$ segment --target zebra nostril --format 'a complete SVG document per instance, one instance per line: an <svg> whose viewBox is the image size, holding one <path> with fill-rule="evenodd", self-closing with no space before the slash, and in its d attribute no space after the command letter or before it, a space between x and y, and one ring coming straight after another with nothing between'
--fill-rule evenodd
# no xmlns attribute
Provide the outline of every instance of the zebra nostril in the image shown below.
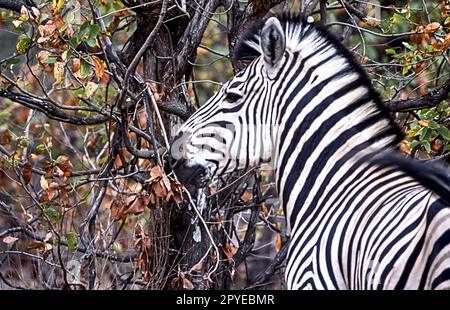
<svg viewBox="0 0 450 310"><path fill-rule="evenodd" d="M176 164L177 163L177 159L173 158L175 157L169 156L167 160L170 167L171 165L172 169Z"/></svg>

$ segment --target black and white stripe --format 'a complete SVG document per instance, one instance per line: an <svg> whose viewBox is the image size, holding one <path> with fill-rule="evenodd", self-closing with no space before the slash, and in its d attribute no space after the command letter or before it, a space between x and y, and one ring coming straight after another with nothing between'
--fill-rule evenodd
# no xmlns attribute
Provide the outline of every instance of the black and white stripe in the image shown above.
<svg viewBox="0 0 450 310"><path fill-rule="evenodd" d="M290 289L450 289L450 179L446 168L437 170L430 166L402 158L390 151L401 137L365 73L346 49L325 31L290 13L278 18L273 17L255 26L241 42L238 56L251 61L250 65L222 87L220 91L188 120L174 140L174 144L183 146L183 152L172 151L172 156L184 164L177 167L176 172L183 174L191 167L203 167L214 176L271 161L276 171L277 186L291 232L291 242L287 260L286 281Z"/></svg>

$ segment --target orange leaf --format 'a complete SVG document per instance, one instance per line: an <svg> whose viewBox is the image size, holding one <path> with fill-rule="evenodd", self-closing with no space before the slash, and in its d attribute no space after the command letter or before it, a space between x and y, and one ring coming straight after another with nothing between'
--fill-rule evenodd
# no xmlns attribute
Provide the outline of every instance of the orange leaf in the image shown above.
<svg viewBox="0 0 450 310"><path fill-rule="evenodd" d="M424 127L428 127L429 125L429 121L427 120L421 120L419 121L419 125L420 125Z"/></svg>
<svg viewBox="0 0 450 310"><path fill-rule="evenodd" d="M247 202L251 200L252 198L252 193L248 191L245 191L240 198L241 198L242 201L246 203Z"/></svg>
<svg viewBox="0 0 450 310"><path fill-rule="evenodd" d="M73 58L72 61L72 72L75 73L79 71L81 67L81 62L79 58Z"/></svg>
<svg viewBox="0 0 450 310"><path fill-rule="evenodd" d="M406 155L410 155L411 153L411 149L408 143L404 141L402 141L399 145L399 147L400 151Z"/></svg>
<svg viewBox="0 0 450 310"><path fill-rule="evenodd" d="M51 35L55 32L57 28L55 24L52 20L48 20L45 25L40 25L38 28L39 33L41 37L47 37Z"/></svg>
<svg viewBox="0 0 450 310"><path fill-rule="evenodd" d="M430 143L431 149L435 152L440 152L443 146L443 141L441 139L437 139L435 140Z"/></svg>
<svg viewBox="0 0 450 310"><path fill-rule="evenodd" d="M281 248L281 238L280 234L277 234L275 242L275 248L277 252L279 252Z"/></svg>
<svg viewBox="0 0 450 310"><path fill-rule="evenodd" d="M7 237L3 238L3 242L6 244L10 244L18 240L19 240L19 238L11 236L5 236Z"/></svg>
<svg viewBox="0 0 450 310"><path fill-rule="evenodd" d="M438 22L433 22L425 26L424 32L429 34L430 33L434 32L442 27L441 26Z"/></svg>
<svg viewBox="0 0 450 310"><path fill-rule="evenodd" d="M59 184L55 182L52 182L48 187L48 199L51 201L57 195L59 187Z"/></svg>
<svg viewBox="0 0 450 310"><path fill-rule="evenodd" d="M224 253L227 258L229 264L232 264L233 260L233 257L237 250L235 246L234 248L234 245L230 243L227 243L224 248Z"/></svg>
<svg viewBox="0 0 450 310"><path fill-rule="evenodd" d="M194 286L190 280L189 280L185 277L184 276L183 283L183 288L189 290L195 289L194 288Z"/></svg>
<svg viewBox="0 0 450 310"><path fill-rule="evenodd" d="M124 214L133 214L135 215L141 213L145 210L146 205L144 199L141 197L137 197L139 198L136 198L131 206L125 210Z"/></svg>
<svg viewBox="0 0 450 310"><path fill-rule="evenodd" d="M40 184L42 188L42 189L47 190L49 187L48 182L45 177L46 176L41 176L40 180Z"/></svg>
<svg viewBox="0 0 450 310"><path fill-rule="evenodd" d="M163 172L160 166L159 165L155 165L157 166L152 167L151 172L150 170L151 179L158 178L156 177L161 177L163 173Z"/></svg>
<svg viewBox="0 0 450 310"><path fill-rule="evenodd" d="M202 260L200 261L194 265L191 269L191 271L201 271L203 267L203 262Z"/></svg>
<svg viewBox="0 0 450 310"><path fill-rule="evenodd" d="M23 178L25 182L25 184L28 184L30 182L32 175L32 168L31 164L27 162L22 167L21 173Z"/></svg>
<svg viewBox="0 0 450 310"><path fill-rule="evenodd" d="M55 79L56 84L61 84L63 80L64 75L65 65L63 62L56 62L54 65L54 70L53 74Z"/></svg>
<svg viewBox="0 0 450 310"><path fill-rule="evenodd" d="M0 131L0 145L8 145L12 142L12 138L11 134L7 131Z"/></svg>
<svg viewBox="0 0 450 310"><path fill-rule="evenodd" d="M56 161L58 163L56 164L63 172L65 177L68 177L72 175L72 170L73 166L71 162L69 157L65 155L62 155L58 157Z"/></svg>
<svg viewBox="0 0 450 310"><path fill-rule="evenodd" d="M107 66L105 62L96 56L92 56L95 66L95 73L96 77L100 78L104 78L106 74L105 71L107 68Z"/></svg>

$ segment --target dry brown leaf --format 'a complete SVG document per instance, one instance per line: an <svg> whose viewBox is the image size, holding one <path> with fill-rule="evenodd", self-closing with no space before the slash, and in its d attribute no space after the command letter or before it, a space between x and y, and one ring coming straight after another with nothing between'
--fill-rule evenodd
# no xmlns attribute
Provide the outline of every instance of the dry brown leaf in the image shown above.
<svg viewBox="0 0 450 310"><path fill-rule="evenodd" d="M53 21L54 20L48 20L45 25L41 25L38 27L38 31L40 35L40 36L45 38L51 36L57 29L57 27Z"/></svg>
<svg viewBox="0 0 450 310"><path fill-rule="evenodd" d="M441 26L438 22L433 22L425 26L424 32L428 34L434 32L442 27Z"/></svg>
<svg viewBox="0 0 450 310"><path fill-rule="evenodd" d="M124 214L132 214L134 215L142 213L145 209L146 205L144 199L141 197L137 197L131 205L130 207L125 210Z"/></svg>
<svg viewBox="0 0 450 310"><path fill-rule="evenodd" d="M42 188L42 189L47 190L48 190L49 186L48 182L45 177L46 176L41 176L40 180L40 184Z"/></svg>
<svg viewBox="0 0 450 310"><path fill-rule="evenodd" d="M180 284L180 278L177 276L178 277L174 277L170 282L171 284L171 288L174 289L178 288L179 282Z"/></svg>
<svg viewBox="0 0 450 310"><path fill-rule="evenodd" d="M56 166L62 170L64 177L70 177L72 174L73 165L72 164L69 157L65 155L62 155L58 157L56 161L57 162Z"/></svg>
<svg viewBox="0 0 450 310"><path fill-rule="evenodd" d="M7 237L3 238L3 242L6 244L10 244L18 240L19 240L19 238L11 236L5 236Z"/></svg>
<svg viewBox="0 0 450 310"><path fill-rule="evenodd" d="M281 243L281 238L280 234L277 234L275 242L275 248L277 252L279 252L281 248L282 242Z"/></svg>
<svg viewBox="0 0 450 310"><path fill-rule="evenodd" d="M418 64L417 62L415 69L415 73L418 74L421 72L422 72L425 67L425 62L419 62Z"/></svg>
<svg viewBox="0 0 450 310"><path fill-rule="evenodd" d="M11 134L7 131L1 131L0 134L0 145L8 145L12 142L12 138Z"/></svg>
<svg viewBox="0 0 450 310"><path fill-rule="evenodd" d="M35 241L31 242L31 243L27 245L27 249L29 250L36 249L41 249L45 247L44 242L40 241Z"/></svg>
<svg viewBox="0 0 450 310"><path fill-rule="evenodd" d="M410 144L405 141L401 141L403 142L400 142L399 147L400 151L404 154L406 155L410 155L411 153L411 149L409 145Z"/></svg>
<svg viewBox="0 0 450 310"><path fill-rule="evenodd" d="M176 203L182 203L183 201L183 197L182 195L184 187L182 184L176 181L172 181L174 182L171 182L171 188L173 195L173 197Z"/></svg>
<svg viewBox="0 0 450 310"><path fill-rule="evenodd" d="M237 249L233 244L229 243L227 243L223 249L224 251L224 253L227 258L229 264L232 264L233 262L233 257L237 250Z"/></svg>
<svg viewBox="0 0 450 310"><path fill-rule="evenodd" d="M151 179L156 179L154 178L161 177L163 173L163 172L162 168L158 165L153 166L150 172Z"/></svg>
<svg viewBox="0 0 450 310"><path fill-rule="evenodd" d="M32 173L32 167L30 163L27 162L22 166L21 173L24 180L25 184L27 184L31 181Z"/></svg>
<svg viewBox="0 0 450 310"><path fill-rule="evenodd" d="M222 221L219 214L216 214L216 222L217 230L220 230L222 226Z"/></svg>
<svg viewBox="0 0 450 310"><path fill-rule="evenodd" d="M105 72L105 71L107 68L107 66L105 62L96 56L92 56L95 66L95 76L101 79L107 77L107 75Z"/></svg>
<svg viewBox="0 0 450 310"><path fill-rule="evenodd" d="M153 186L152 189L156 196L160 198L164 198L167 196L168 192L163 183L164 182L158 181L160 182L156 182Z"/></svg>
<svg viewBox="0 0 450 310"><path fill-rule="evenodd" d="M45 62L51 54L50 53L49 51L43 50L37 54L37 59L39 63L42 67L46 67L47 65L47 63Z"/></svg>
<svg viewBox="0 0 450 310"><path fill-rule="evenodd" d="M92 96L96 91L98 88L98 84L90 81L86 84L85 89L85 96L88 98Z"/></svg>
<svg viewBox="0 0 450 310"><path fill-rule="evenodd" d="M363 23L364 22L369 25L373 27L378 27L381 23L382 22L378 19L371 17L366 17L363 19Z"/></svg>
<svg viewBox="0 0 450 310"><path fill-rule="evenodd" d="M419 122L419 126L420 125L424 127L428 127L429 125L429 120L420 120Z"/></svg>
<svg viewBox="0 0 450 310"><path fill-rule="evenodd" d="M192 265L191 271L201 271L203 267L203 262L202 260L200 261L193 266Z"/></svg>
<svg viewBox="0 0 450 310"><path fill-rule="evenodd" d="M72 71L73 73L77 73L80 70L81 66L81 60L78 58L73 58L72 61Z"/></svg>
<svg viewBox="0 0 450 310"><path fill-rule="evenodd" d="M190 280L189 280L185 277L183 280L183 288L189 290L193 290L194 288L194 286Z"/></svg>
<svg viewBox="0 0 450 310"><path fill-rule="evenodd" d="M48 187L48 198L50 201L54 199L58 193L59 185L59 184L55 182L51 182L49 186Z"/></svg>
<svg viewBox="0 0 450 310"><path fill-rule="evenodd" d="M123 195L119 195L118 197L111 202L110 208L112 215L114 215L116 221L124 219L126 215L125 213L127 205L125 198Z"/></svg>
<svg viewBox="0 0 450 310"><path fill-rule="evenodd" d="M54 73L53 73L55 80L56 84L61 84L63 80L64 76L65 64L64 62L56 62L54 65Z"/></svg>
<svg viewBox="0 0 450 310"><path fill-rule="evenodd" d="M440 139L436 139L430 143L431 149L435 152L440 152L443 146L443 141Z"/></svg>
<svg viewBox="0 0 450 310"><path fill-rule="evenodd" d="M246 203L247 202L251 200L252 198L252 193L248 191L245 191L240 198L241 198L242 201Z"/></svg>

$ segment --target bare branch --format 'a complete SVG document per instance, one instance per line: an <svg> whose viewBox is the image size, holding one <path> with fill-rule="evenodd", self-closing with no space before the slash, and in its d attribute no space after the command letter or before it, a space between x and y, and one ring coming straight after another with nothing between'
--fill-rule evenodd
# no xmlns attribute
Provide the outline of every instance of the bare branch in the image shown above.
<svg viewBox="0 0 450 310"><path fill-rule="evenodd" d="M0 0L0 8L2 8L14 11L18 13L20 13L22 6L23 6L26 4L21 1L5 0Z"/></svg>
<svg viewBox="0 0 450 310"><path fill-rule="evenodd" d="M8 89L0 89L0 97L7 98L14 102L16 102L31 109L33 109L43 113L52 119L60 121L77 125L91 125L100 124L105 122L109 120L108 116L101 115L88 117L84 115L70 114L67 113L53 104L52 102L47 99L30 96L24 94L20 94L12 91Z"/></svg>
<svg viewBox="0 0 450 310"><path fill-rule="evenodd" d="M427 108L431 108L436 106L443 101L449 98L450 88L450 80L448 80L439 87L425 95L411 99L387 101L383 103L390 111L395 112L405 112L414 110L419 109Z"/></svg>
<svg viewBox="0 0 450 310"><path fill-rule="evenodd" d="M268 282L273 275L276 270L284 261L287 255L289 245L289 241L285 242L275 257L262 273L260 273L253 282L247 289L253 289L258 287L262 287L266 282Z"/></svg>

